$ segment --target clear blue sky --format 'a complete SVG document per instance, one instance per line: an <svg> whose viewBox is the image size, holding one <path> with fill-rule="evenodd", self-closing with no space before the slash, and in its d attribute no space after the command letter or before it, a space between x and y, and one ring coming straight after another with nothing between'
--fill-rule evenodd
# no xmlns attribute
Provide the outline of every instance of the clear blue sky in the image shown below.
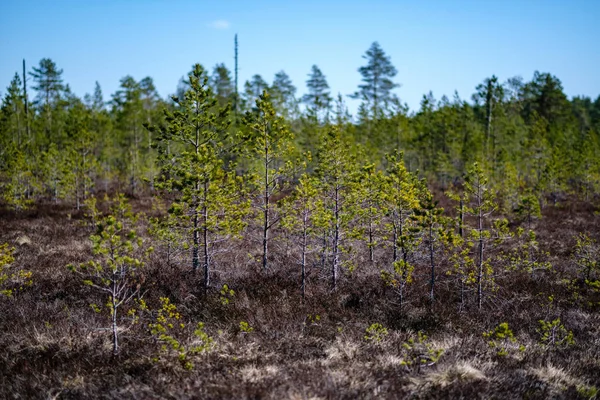
<svg viewBox="0 0 600 400"><path fill-rule="evenodd" d="M50 0L1 0L0 5L0 87L2 94L25 57L29 68L45 57L53 59L64 71L63 78L79 97L93 90L95 80L100 81L106 101L117 88L121 77L131 75L138 80L151 75L162 97L173 93L180 79L196 61L211 68L220 61L233 70L233 39L236 32L239 36L240 88L251 75L259 73L270 83L276 71L283 69L290 75L300 94L305 91L305 80L312 64L317 64L325 74L334 93L351 94L361 81L357 70L364 62L362 56L373 41L379 42L398 70L396 81L402 85L396 94L413 109L418 108L422 95L431 90L438 99L444 94L450 97L456 89L462 98L470 99L476 84L495 73L502 81L518 74L528 81L536 70L553 73L561 80L568 96L587 95L595 98L600 92L600 0L413 1L383 0L222 1ZM347 98L351 111L356 109L355 102Z"/></svg>

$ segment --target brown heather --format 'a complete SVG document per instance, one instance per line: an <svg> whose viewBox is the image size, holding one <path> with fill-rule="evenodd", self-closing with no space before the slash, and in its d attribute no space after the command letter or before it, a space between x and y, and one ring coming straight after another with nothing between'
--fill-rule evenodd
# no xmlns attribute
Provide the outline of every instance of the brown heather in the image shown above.
<svg viewBox="0 0 600 400"><path fill-rule="evenodd" d="M581 297L574 301L572 289L562 280L578 278L572 258L577 234L583 232L600 241L600 217L597 207L572 199L556 206L545 206L542 218L534 223L541 249L549 251L554 271L501 273L497 278L498 290L486 298L482 310L477 309L476 293L470 290L465 310L460 311L455 282L443 273L450 268L448 260L441 260L434 309L429 308L427 265L417 265L414 284L408 286L407 302L400 313L395 294L380 281L381 265L361 261L351 275L344 273L335 292L330 291L328 270L308 269L306 301L302 303L298 269L284 245L273 242L267 271L262 271L259 241L251 240L249 234L218 260L210 290L204 295L201 274L193 274L187 264L166 266L157 250L144 270L143 293L151 313L142 314L139 325L122 324L120 354L112 357L107 315L94 313L89 304L104 304L107 300L86 286L65 265L85 262L91 258L90 227L82 211L76 212L65 206L41 204L32 210L18 213L0 210L0 241L15 247L15 262L10 268L33 271L33 285L16 292L12 298L0 296L0 398L55 399L108 398L246 399L496 398L561 399L591 398L600 386L600 318L597 295L586 290L581 282L575 282ZM194 368L186 371L174 356L153 361L161 348L146 327L158 309L161 297L168 297L190 327L201 321L215 344L210 352L194 357ZM575 344L564 348L545 348L539 345L538 320L558 318L574 334ZM408 352L403 345L419 331L423 331L431 348L444 350L438 361L420 368L404 366ZM507 321L523 351L511 348L507 356L498 356L481 334ZM378 341L364 339L366 328L378 322L389 331ZM134 209L151 214L150 199L132 200ZM228 304L222 304L220 291L223 284L236 291ZM376 249L375 260L384 260L389 250ZM253 332L240 332L240 321L247 321ZM194 339L188 332L178 340L191 344ZM447 198L440 198L441 205L450 210ZM547 299L555 296L551 312Z"/></svg>

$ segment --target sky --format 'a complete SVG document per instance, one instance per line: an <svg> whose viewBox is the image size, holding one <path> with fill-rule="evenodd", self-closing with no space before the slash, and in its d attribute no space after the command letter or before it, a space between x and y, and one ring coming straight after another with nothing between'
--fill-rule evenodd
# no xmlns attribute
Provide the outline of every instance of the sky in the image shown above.
<svg viewBox="0 0 600 400"><path fill-rule="evenodd" d="M306 79L312 65L316 63L326 76L333 95L347 95L356 91L361 79L358 68L366 63L362 57L373 41L378 41L398 71L395 81L402 85L394 92L413 110L418 109L422 96L431 90L438 100L444 94L451 98L456 90L461 98L469 100L479 82L494 74L503 81L516 75L530 81L535 71L548 72L560 78L567 96L584 95L596 98L600 93L600 0L473 0L469 1L333 0L272 1L224 0L168 1L142 0L0 0L0 93L5 93L13 74L22 69L22 59L26 60L29 70L43 58L51 58L63 71L64 80L78 96L93 92L96 80L101 84L106 101L118 88L120 79L129 74L138 80L150 75L163 98L175 92L179 80L197 62L211 69L223 61L232 71L234 66L234 35L238 33L240 91L244 82L257 73L270 83L277 71L283 70L290 76L300 95L306 91ZM357 109L357 101L345 97L351 113Z"/></svg>

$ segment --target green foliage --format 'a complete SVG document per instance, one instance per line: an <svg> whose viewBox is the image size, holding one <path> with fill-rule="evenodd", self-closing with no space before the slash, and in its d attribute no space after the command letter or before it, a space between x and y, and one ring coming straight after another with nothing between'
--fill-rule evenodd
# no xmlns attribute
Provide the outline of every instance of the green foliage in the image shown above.
<svg viewBox="0 0 600 400"><path fill-rule="evenodd" d="M167 210L167 202L155 196L152 203L153 211L159 213L160 217L150 217L148 232L160 246L157 250L165 261L167 265L171 265L175 257L184 250L186 237L185 233L181 227L179 221L179 216L176 210Z"/></svg>
<svg viewBox="0 0 600 400"><path fill-rule="evenodd" d="M392 90L400 85L391 80L398 73L389 58L378 43L374 41L363 57L367 60L367 64L359 68L362 78L363 83L359 86L359 90L351 96L354 98L362 100L368 105L370 112L370 117L376 119L380 117L383 107L387 105L393 98Z"/></svg>
<svg viewBox="0 0 600 400"><path fill-rule="evenodd" d="M119 321L118 310L126 305L139 294L144 278L143 271L144 263L152 249L145 244L136 226L139 215L134 215L123 194L118 194L111 202L109 215L104 216L96 209L96 199L85 202L95 226L95 233L91 235L93 254L93 259L80 265L68 265L69 269L81 277L84 285L108 296L106 307L111 318L113 334L113 353L118 353L118 325ZM99 308L92 306L95 312Z"/></svg>
<svg viewBox="0 0 600 400"><path fill-rule="evenodd" d="M584 398L592 400L592 399L596 399L600 393L600 390L594 386L586 385L579 385L577 388L577 393Z"/></svg>
<svg viewBox="0 0 600 400"><path fill-rule="evenodd" d="M428 251L429 265L431 269L430 288L430 301L434 302L434 287L436 279L436 253L440 250L437 248L442 248L454 242L454 236L452 230L446 228L450 220L442 215L444 208L439 208L431 193L425 193L420 203L419 207L414 209L412 218L416 221L416 226L413 231L418 230L423 235L424 241L427 246Z"/></svg>
<svg viewBox="0 0 600 400"><path fill-rule="evenodd" d="M321 316L317 314L313 315L314 314L308 314L306 318L306 321L311 325L318 325L321 320Z"/></svg>
<svg viewBox="0 0 600 400"><path fill-rule="evenodd" d="M182 367L187 370L194 369L194 362L197 356L210 350L213 345L213 340L205 331L203 322L199 322L194 330L193 335L196 339L189 345L185 343L184 334L186 331L186 326L182 321L182 317L175 305L171 303L169 298L160 297L161 306L153 322L149 324L150 332L156 339L161 344L159 356L153 360L159 361L160 357L168 357L174 354Z"/></svg>
<svg viewBox="0 0 600 400"><path fill-rule="evenodd" d="M20 270L16 272L9 271L10 266L14 261L14 248L10 247L5 243L0 245L0 294L11 298L17 290L23 290L25 286L31 286L33 283L32 276L32 272L24 270Z"/></svg>
<svg viewBox="0 0 600 400"><path fill-rule="evenodd" d="M33 166L27 161L26 154L13 147L11 156L7 157L6 166L6 178L4 182L0 181L0 186L2 190L2 197L8 206L18 211L25 210L31 207L34 202L34 194L39 192L39 183L34 175Z"/></svg>
<svg viewBox="0 0 600 400"><path fill-rule="evenodd" d="M535 195L531 194L526 194L520 198L518 205L515 211L517 215L521 216L523 218L527 221L529 226L531 226L532 220L535 218L541 218L541 211L540 204L538 199Z"/></svg>
<svg viewBox="0 0 600 400"><path fill-rule="evenodd" d="M516 339L514 335L507 322L500 323L496 328L489 331L483 333L483 338L489 339L488 342L489 347L493 349L497 349L496 354L501 357L507 356L511 348L515 347ZM521 352L525 350L524 346L520 345L517 349Z"/></svg>
<svg viewBox="0 0 600 400"><path fill-rule="evenodd" d="M364 341L378 343L385 339L388 334L388 330L384 326L379 323L374 323L367 327L365 331Z"/></svg>
<svg viewBox="0 0 600 400"><path fill-rule="evenodd" d="M573 258L575 263L579 269L579 271L583 278L587 282L593 282L600 279L599 272L600 274L600 245L594 240L584 233L580 233L576 239L576 244Z"/></svg>
<svg viewBox="0 0 600 400"><path fill-rule="evenodd" d="M383 209L386 215L385 231L387 237L391 239L392 251L392 271L383 270L381 276L386 284L395 287L399 294L401 303L403 303L405 286L412 282L412 273L415 267L409 260L411 255L422 239L417 228L417 221L413 216L414 210L418 208L420 201L426 192L423 182L418 181L418 179L406 169L403 153L398 152L385 156L388 163L385 176L386 182L382 189L383 203Z"/></svg>
<svg viewBox="0 0 600 400"><path fill-rule="evenodd" d="M358 182L355 175L356 167L355 160L349 148L349 144L338 127L332 126L324 136L320 145L318 155L318 166L316 171L316 176L319 181L318 189L323 199L323 207L317 215L316 224L324 237L324 245L322 251L323 261L328 250L331 252L331 269L332 287L336 288L340 266L344 266L351 272L354 266L351 262L349 240L353 224L359 212L356 198Z"/></svg>
<svg viewBox="0 0 600 400"><path fill-rule="evenodd" d="M227 284L224 284L221 289L220 292L220 301L222 305L228 305L234 297L235 296L235 292L234 290L229 288Z"/></svg>
<svg viewBox="0 0 600 400"><path fill-rule="evenodd" d="M176 199L168 211L176 217L166 225L177 224L187 232L192 250L192 269L197 270L200 265L200 253L202 253L202 263L204 271L204 287L206 291L210 283L210 274L215 245L223 238L238 234L245 225L242 218L248 211L249 201L243 201L244 188L241 178L235 175L234 171L225 169L223 156L230 141L228 129L231 122L229 118L230 105L219 108L201 66L197 63L189 77L189 89L180 97L172 98L177 106L174 111L165 111L166 126L146 126L157 141L158 161L161 171L156 187L176 194Z"/></svg>
<svg viewBox="0 0 600 400"><path fill-rule="evenodd" d="M255 158L253 182L256 186L258 195L257 210L259 214L259 220L262 227L262 266L263 270L268 269L268 254L270 238L270 232L278 221L277 210L272 203L273 196L283 191L288 185L291 171L293 167L290 159L293 152L293 135L287 126L283 118L277 116L269 94L265 91L256 101L256 108L252 111L247 113L244 120L247 130L245 137L247 149L252 157Z"/></svg>
<svg viewBox="0 0 600 400"><path fill-rule="evenodd" d="M428 339L428 336L421 331L419 331L416 338L412 337L402 344L402 353L403 359L400 364L404 366L409 370L420 371L422 367L429 367L435 365L439 360L443 354L444 350L440 348L436 348Z"/></svg>
<svg viewBox="0 0 600 400"><path fill-rule="evenodd" d="M516 232L515 236L518 241L513 249L508 253L501 255L499 258L507 263L507 268L510 272L516 270L526 272L532 275L538 270L547 271L552 270L553 266L548 260L550 256L549 252L541 250L535 232L532 230L525 231L519 227Z"/></svg>
<svg viewBox="0 0 600 400"><path fill-rule="evenodd" d="M467 274L467 283L475 283L477 287L477 299L478 307L482 308L485 289L493 289L495 285L493 267L491 262L484 251L488 244L498 244L510 236L508 229L508 221L504 219L491 219L492 214L498 209L495 195L488 179L488 174L478 162L468 168L463 187L462 195L455 194L451 196L462 201L464 215L475 217L473 226L466 226L467 240L463 243L472 248L475 260L474 269ZM463 268L471 265L470 260L463 256Z"/></svg>
<svg viewBox="0 0 600 400"><path fill-rule="evenodd" d="M369 261L374 262L374 250L380 243L381 238L384 236L382 223L384 217L387 212L385 198L388 187L387 186L388 181L381 170L377 170L374 164L368 164L363 166L358 176L358 184L354 196L359 200L357 215L357 226L355 229L355 236L366 242L369 253Z"/></svg>
<svg viewBox="0 0 600 400"><path fill-rule="evenodd" d="M254 331L254 328L250 326L248 322L244 321L240 321L239 326L239 331L242 333L246 334L250 333Z"/></svg>
<svg viewBox="0 0 600 400"><path fill-rule="evenodd" d="M539 320L540 326L537 331L540 335L540 343L544 346L557 348L569 346L575 344L575 342L572 331L566 329L559 318L558 318L550 322L543 320Z"/></svg>

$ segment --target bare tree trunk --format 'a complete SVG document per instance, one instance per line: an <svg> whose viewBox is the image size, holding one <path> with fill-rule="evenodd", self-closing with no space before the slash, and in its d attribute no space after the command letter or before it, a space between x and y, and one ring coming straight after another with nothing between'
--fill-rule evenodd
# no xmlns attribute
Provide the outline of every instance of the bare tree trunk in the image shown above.
<svg viewBox="0 0 600 400"><path fill-rule="evenodd" d="M373 238L373 230L371 218L370 217L369 226L369 233L368 231L369 239L369 260L372 264L374 261L374 257Z"/></svg>
<svg viewBox="0 0 600 400"><path fill-rule="evenodd" d="M116 297L117 290L116 283L116 278L113 273L113 284L111 296L112 302L111 300L112 312L112 323L113 345L113 355L117 355L119 350L118 336L117 315L117 311L118 307Z"/></svg>
<svg viewBox="0 0 600 400"><path fill-rule="evenodd" d="M198 230L199 222L199 215L196 204L194 205L193 214L193 234L192 257L192 263L193 271L196 272L199 266L199 234Z"/></svg>
<svg viewBox="0 0 600 400"><path fill-rule="evenodd" d="M304 303L305 298L306 276L306 260L307 238L307 217L306 212L303 216L303 231L301 255L301 285L302 299Z"/></svg>
<svg viewBox="0 0 600 400"><path fill-rule="evenodd" d="M25 59L23 59L23 81L24 101L25 113L26 127L26 131L28 140L31 140L30 126L29 117L29 109L27 92L26 75L26 66Z"/></svg>
<svg viewBox="0 0 600 400"><path fill-rule="evenodd" d="M335 226L333 248L333 253L332 276L332 288L335 292L337 285L338 275L339 253L340 228L339 217L339 188L336 182L334 208L334 218Z"/></svg>
<svg viewBox="0 0 600 400"><path fill-rule="evenodd" d="M327 262L327 232L328 231L324 230L322 240L322 244L321 263L321 269L324 270Z"/></svg>
<svg viewBox="0 0 600 400"><path fill-rule="evenodd" d="M210 261L209 252L208 245L209 247L208 238L208 209L206 205L208 188L208 182L204 182L204 194L203 217L203 236L204 276L204 291L206 295L210 284Z"/></svg>
<svg viewBox="0 0 600 400"><path fill-rule="evenodd" d="M431 267L430 290L430 300L433 305L434 299L434 295L435 273L434 252L433 229L432 223L430 223L429 230L429 243L430 259Z"/></svg>
<svg viewBox="0 0 600 400"><path fill-rule="evenodd" d="M263 214L263 244L262 267L263 271L266 271L268 267L268 250L269 228L269 213L270 209L269 182L269 154L268 141L265 136L264 161L265 172L264 179L265 177L264 185L265 183L263 198L264 209Z"/></svg>
<svg viewBox="0 0 600 400"><path fill-rule="evenodd" d="M398 237L396 223L394 216L393 219L392 223L393 233L393 239L392 237L393 243L393 265L397 260L398 258L397 255L398 244L397 246Z"/></svg>
<svg viewBox="0 0 600 400"><path fill-rule="evenodd" d="M478 265L478 308L481 309L482 308L483 294L483 288L482 290L483 282L483 259L484 251L483 228L483 217L481 207L482 207L481 200L481 189L479 185L478 194L478 219L479 241L479 245L478 250L479 254Z"/></svg>
<svg viewBox="0 0 600 400"><path fill-rule="evenodd" d="M199 234L198 230L199 222L199 217L198 206L197 201L193 201L193 233L192 256L192 263L193 271L196 272L199 266ZM200 127L196 121L195 132L195 141L194 143L196 156L199 154L200 140ZM197 196L199 192L200 188L200 183L197 177L195 184L195 196ZM197 118L199 114L199 102L196 98L196 108L195 113Z"/></svg>
<svg viewBox="0 0 600 400"><path fill-rule="evenodd" d="M464 261L461 256L460 263L460 269L461 273L460 282L460 309L462 310L464 307L464 288L465 284L464 269ZM464 205L462 197L459 203L459 234L461 238L464 238Z"/></svg>
<svg viewBox="0 0 600 400"><path fill-rule="evenodd" d="M233 107L235 120L237 126L238 113L239 103L238 80L238 43L237 34L235 34L234 41L234 76L235 94Z"/></svg>

